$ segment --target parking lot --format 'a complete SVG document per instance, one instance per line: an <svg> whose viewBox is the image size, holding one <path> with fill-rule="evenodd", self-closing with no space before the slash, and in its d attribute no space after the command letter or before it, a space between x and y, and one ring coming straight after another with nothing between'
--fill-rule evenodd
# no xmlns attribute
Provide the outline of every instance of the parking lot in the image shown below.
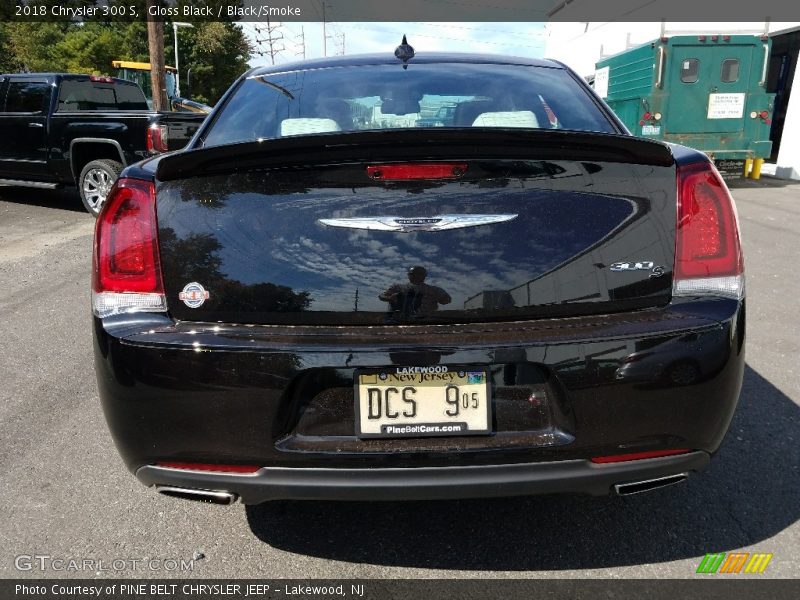
<svg viewBox="0 0 800 600"><path fill-rule="evenodd" d="M706 473L679 486L628 498L563 496L407 503L363 503L279 502L255 507L206 505L165 498L140 485L122 464L107 430L99 404L92 366L89 289L93 221L74 193L0 188L0 441L0 499L4 516L0 524L0 577L82 577L153 576L316 578L470 577L692 577L703 554L738 550L774 553L764 577L800 577L800 339L800 280L795 269L800 251L800 185L767 179L738 183L733 190L738 206L746 255L748 328L746 373L739 408L722 449ZM107 568L65 571L20 570L19 555L100 561ZM129 568L132 560L155 559L159 569ZM168 561L191 561L191 573L167 569ZM126 561L125 569L111 568L112 561Z"/></svg>

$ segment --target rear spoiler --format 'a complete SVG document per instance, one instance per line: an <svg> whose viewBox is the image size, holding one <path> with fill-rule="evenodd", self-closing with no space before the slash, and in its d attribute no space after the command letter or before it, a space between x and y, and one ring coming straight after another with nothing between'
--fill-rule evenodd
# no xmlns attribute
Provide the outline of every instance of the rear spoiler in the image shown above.
<svg viewBox="0 0 800 600"><path fill-rule="evenodd" d="M554 130L535 130L479 128L439 128L435 129L418 129L341 132L253 141L185 151L166 156L159 162L156 173L157 180L165 181L275 167L299 167L311 164L333 164L401 160L462 160L479 159L604 161L669 167L674 164L673 156L667 144L626 135Z"/></svg>

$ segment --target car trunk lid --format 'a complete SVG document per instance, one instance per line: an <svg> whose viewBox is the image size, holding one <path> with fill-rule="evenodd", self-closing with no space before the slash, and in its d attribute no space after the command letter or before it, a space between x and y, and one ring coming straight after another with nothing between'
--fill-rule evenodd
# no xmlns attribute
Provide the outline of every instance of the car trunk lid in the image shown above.
<svg viewBox="0 0 800 600"><path fill-rule="evenodd" d="M665 145L623 136L555 131L508 131L442 130L334 134L218 147L164 157L158 167L158 230L165 289L170 313L180 320L266 324L346 325L475 322L591 314L639 309L666 304L670 300L675 242L675 166Z"/></svg>

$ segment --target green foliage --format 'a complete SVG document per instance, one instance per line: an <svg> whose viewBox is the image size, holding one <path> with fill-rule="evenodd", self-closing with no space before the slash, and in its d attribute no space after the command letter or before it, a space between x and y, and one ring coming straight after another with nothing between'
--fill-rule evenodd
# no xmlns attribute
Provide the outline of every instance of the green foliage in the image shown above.
<svg viewBox="0 0 800 600"><path fill-rule="evenodd" d="M142 21L135 22L90 20L83 23L55 22L25 22L0 20L0 72L62 72L117 75L111 64L112 60L125 60L149 62L149 53L146 22ZM211 104L215 103L235 79L246 70L252 50L240 26L232 23L180 17L180 21L192 23L194 28L178 28L179 57L182 95ZM174 61L173 29L170 21L164 24L165 54L166 63L172 65ZM59 4L68 5L85 3L91 4L93 0L60 0ZM190 68L192 75L191 91L187 83L187 75ZM222 0L206 0L206 4L214 6ZM39 3L52 4L54 0L39 0ZM136 0L139 5L144 9L144 0ZM179 6L185 4L188 0L179 0Z"/></svg>
<svg viewBox="0 0 800 600"><path fill-rule="evenodd" d="M181 67L181 85L184 92L188 90L186 83L187 68L192 68L192 84L191 95L194 99L211 104L215 103L239 75L248 69L247 61L251 52L249 44L240 27L231 23L219 22L196 23L194 29L179 29L179 51L182 58Z"/></svg>
<svg viewBox="0 0 800 600"><path fill-rule="evenodd" d="M99 74L108 74L111 69L111 61L117 58L119 30L125 25L120 24L114 25L91 22L81 27L70 30L58 46L58 52L67 72Z"/></svg>
<svg viewBox="0 0 800 600"><path fill-rule="evenodd" d="M66 65L57 50L57 46L64 41L68 25L53 23L8 22L3 24L8 40L9 56L5 59L10 63L11 71L22 71L41 72L63 71Z"/></svg>
<svg viewBox="0 0 800 600"><path fill-rule="evenodd" d="M5 34L7 51L2 53L6 63L3 70L39 72L62 72L100 74L112 74L111 60L117 59L123 45L121 41L127 39L132 47L142 32L128 31L145 27L139 24L88 22L83 24L40 23L26 22L6 22L0 30L0 46ZM145 30L145 55L146 59L146 34Z"/></svg>
<svg viewBox="0 0 800 600"><path fill-rule="evenodd" d="M0 22L0 73L8 72L15 70L16 66L11 51L10 42L6 28L5 23Z"/></svg>

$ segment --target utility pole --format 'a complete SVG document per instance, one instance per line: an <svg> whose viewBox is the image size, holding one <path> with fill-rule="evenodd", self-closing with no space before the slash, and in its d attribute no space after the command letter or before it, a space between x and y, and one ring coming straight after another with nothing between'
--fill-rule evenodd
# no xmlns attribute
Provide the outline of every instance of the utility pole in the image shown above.
<svg viewBox="0 0 800 600"><path fill-rule="evenodd" d="M336 49L335 55L345 56L345 32L337 32L331 36L334 42Z"/></svg>
<svg viewBox="0 0 800 600"><path fill-rule="evenodd" d="M304 32L304 28L305 27L301 26L301 33L295 37L295 46L300 46L300 51L295 51L295 56L301 56L304 61L306 58L306 49ZM297 42L298 38L301 41Z"/></svg>
<svg viewBox="0 0 800 600"><path fill-rule="evenodd" d="M323 56L327 58L327 38L326 15L326 4L325 0L322 0L322 13L323 35Z"/></svg>
<svg viewBox="0 0 800 600"><path fill-rule="evenodd" d="M164 34L163 23L155 19L151 14L150 7L155 7L160 4L160 0L146 0L146 5L148 9L147 24L149 52L151 69L151 76L153 99L153 109L157 111L167 110L168 106L166 95L165 68L164 45Z"/></svg>

